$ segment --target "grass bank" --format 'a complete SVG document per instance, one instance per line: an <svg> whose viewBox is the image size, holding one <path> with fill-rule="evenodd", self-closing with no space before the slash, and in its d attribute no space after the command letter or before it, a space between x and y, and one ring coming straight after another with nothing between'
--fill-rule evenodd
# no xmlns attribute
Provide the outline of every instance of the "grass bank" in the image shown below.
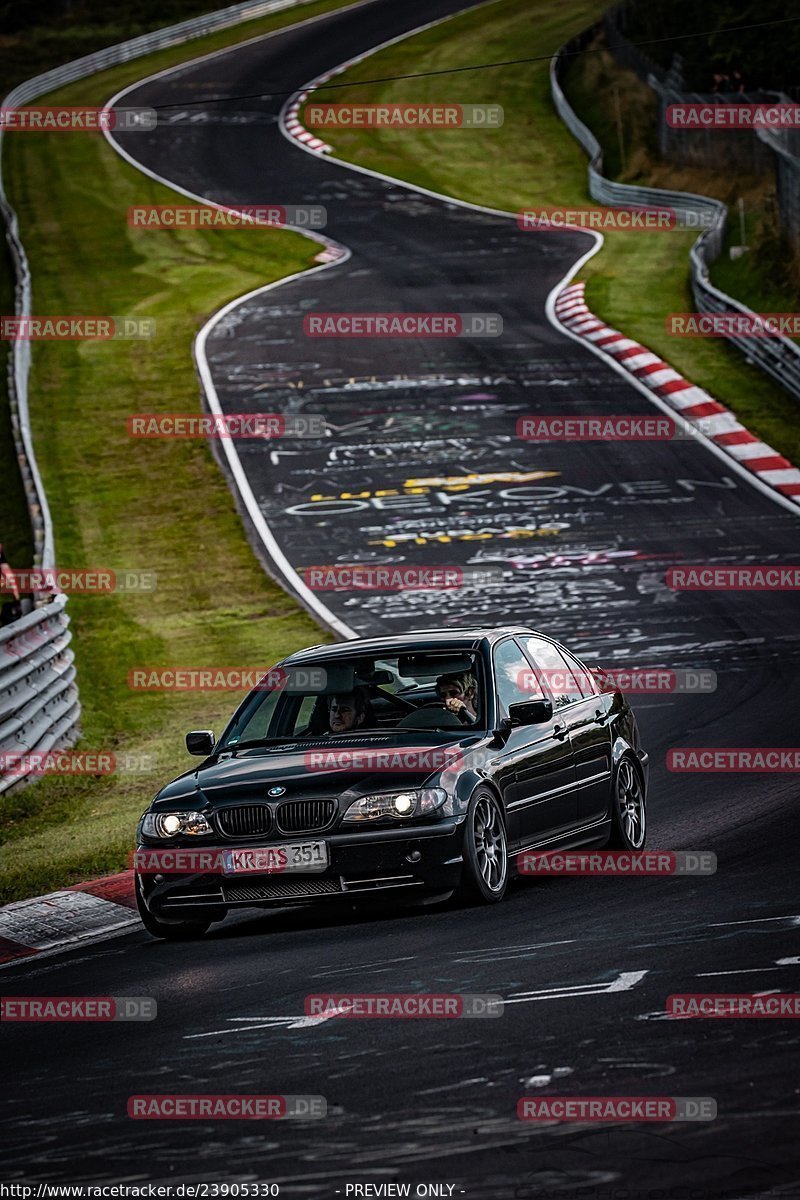
<svg viewBox="0 0 800 1200"><path fill-rule="evenodd" d="M0 801L0 901L9 901L126 866L135 821L161 781L192 764L181 743L188 728L219 727L240 697L230 693L151 693L130 691L126 676L132 666L267 666L301 645L328 640L306 613L265 576L250 547L225 480L204 442L133 441L126 435L126 417L133 412L200 412L200 397L191 354L193 336L209 314L236 295L309 266L319 247L298 235L276 230L152 232L127 228L125 211L134 203L168 204L176 195L127 165L99 135L41 135L6 139L7 190L17 210L34 280L35 313L90 313L155 317L158 335L147 341L35 343L30 387L34 442L53 514L57 559L61 565L155 571L158 587L151 593L72 598L70 608L84 714L82 747L155 757L155 771L106 777L49 777ZM100 104L121 87L157 69L297 20L297 9L94 76L47 98L52 104ZM341 5L304 5L303 17Z"/></svg>
<svg viewBox="0 0 800 1200"><path fill-rule="evenodd" d="M122 8L108 0L74 0L67 11L45 3L25 9L19 4L0 10L0 94L5 95L10 89L25 80L67 62L128 39L223 7L222 0L138 0ZM0 492L0 543L4 543L9 561L19 566L32 561L33 537L11 428L6 379L7 345L0 342L0 470L4 484ZM220 33L134 62L119 70L95 77L99 83L108 78L108 86L94 102L104 102L114 93L113 80L120 79L119 87L136 80L146 73L199 54L345 4L353 0L324 0L320 3L304 4L272 17L258 19ZM0 302L3 313L13 312L14 293L13 269L4 244L0 257Z"/></svg>

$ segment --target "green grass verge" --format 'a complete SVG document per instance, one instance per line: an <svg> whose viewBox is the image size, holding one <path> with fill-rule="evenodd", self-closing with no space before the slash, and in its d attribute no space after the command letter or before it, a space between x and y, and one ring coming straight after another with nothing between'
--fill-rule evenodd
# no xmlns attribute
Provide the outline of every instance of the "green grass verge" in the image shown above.
<svg viewBox="0 0 800 1200"><path fill-rule="evenodd" d="M48 25L33 25L0 35L0 79L4 80L2 94L23 80L94 51L160 27L220 8L220 0L138 0L123 11L104 0L92 0L91 5L74 3L69 13L53 19ZM87 89L80 84L59 94L65 104L78 94L91 97L85 103L103 103L120 88L151 72L195 56L345 5L353 0L322 0L269 17L251 21L207 37L132 62L120 68L94 77ZM7 343L0 343L0 472L4 483L0 493L0 543L4 543L9 561L18 565L32 561L33 541L26 499L19 471L10 421L6 381ZM13 268L4 243L0 255L0 312L13 312L14 298ZM6 138L6 147L13 152L14 133ZM56 150L63 149L60 142L53 145Z"/></svg>
<svg viewBox="0 0 800 1200"><path fill-rule="evenodd" d="M240 697L229 693L136 693L127 688L127 670L138 665L266 666L302 645L329 640L305 612L265 576L249 546L231 494L207 444L130 440L124 422L133 411L200 411L199 392L191 355L192 338L207 316L236 295L309 266L318 247L296 234L277 230L147 232L126 227L126 208L135 203L170 203L176 195L127 165L99 135L39 135L6 140L7 179L34 277L34 312L155 316L158 335L150 341L34 344L31 407L35 446L53 514L58 563L157 572L156 592L73 599L69 603L83 707L83 747L156 756L156 773L110 777L49 777L0 800L0 899L6 902L126 866L135 821L161 782L192 764L181 744L189 727L220 727ZM102 103L124 84L169 64L298 19L292 11L123 66L65 89L48 101L76 105ZM301 9L304 16L338 5L322 4Z"/></svg>
<svg viewBox="0 0 800 1200"><path fill-rule="evenodd" d="M503 127L485 132L460 129L421 132L386 129L324 131L337 156L452 196L511 211L536 205L587 205L586 155L556 114L550 98L548 57L563 43L599 18L605 4L579 0L554 6L547 0L496 0L491 5L463 14L369 57L335 80L359 85L318 94L319 99L340 102L386 101L500 103L506 111ZM666 314L694 309L689 286L688 251L694 239L692 234L609 231L602 250L582 269L588 304L599 316L661 354L691 380L731 407L754 432L795 461L800 461L800 433L796 421L796 403L723 340L679 339L665 333ZM570 89L581 116L614 144L617 123L593 106L591 84ZM539 61L485 70L375 83L359 81L529 57L541 57ZM628 117L627 138L638 128L646 146L640 154L626 154L626 177L637 178L650 166L647 156L647 108ZM621 71L628 80L620 98L624 112L647 101L635 91L636 77ZM665 167L655 186L686 187L685 177L669 184ZM600 56L586 56L586 65Z"/></svg>

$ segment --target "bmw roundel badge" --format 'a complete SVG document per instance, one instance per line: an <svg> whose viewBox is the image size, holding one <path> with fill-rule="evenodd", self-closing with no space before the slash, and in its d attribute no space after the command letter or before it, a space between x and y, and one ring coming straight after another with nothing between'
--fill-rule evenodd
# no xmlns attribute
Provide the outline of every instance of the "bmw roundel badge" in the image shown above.
<svg viewBox="0 0 800 1200"><path fill-rule="evenodd" d="M269 789L268 793L269 797L279 797L285 794L287 788L280 786L274 786Z"/></svg>

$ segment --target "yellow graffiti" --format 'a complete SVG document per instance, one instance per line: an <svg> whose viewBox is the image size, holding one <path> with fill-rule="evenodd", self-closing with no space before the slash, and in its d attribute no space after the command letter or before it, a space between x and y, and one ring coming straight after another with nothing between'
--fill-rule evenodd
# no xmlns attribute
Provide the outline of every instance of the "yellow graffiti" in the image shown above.
<svg viewBox="0 0 800 1200"><path fill-rule="evenodd" d="M496 483L514 483L533 482L541 479L555 477L561 473L554 471L542 471L520 472L513 471L509 472L475 473L463 476L433 477L407 480L404 487L408 488L420 486L451 488L469 487L477 484Z"/></svg>
<svg viewBox="0 0 800 1200"><path fill-rule="evenodd" d="M458 541L474 541L500 539L510 539L519 540L547 536L555 536L564 531L562 527L544 527L540 529L518 528L499 533L485 532L454 534L407 535L402 537L389 537L368 541L367 545L391 548L410 544L424 546L430 543L445 544Z"/></svg>
<svg viewBox="0 0 800 1200"><path fill-rule="evenodd" d="M336 494L315 493L310 496L311 502L328 502L340 500L364 500L405 495L425 495L435 488L445 491L468 491L472 486L489 483L527 483L558 476L561 472L553 471L533 471L531 472L502 472L494 473L406 480L401 488L386 488L377 490L347 491Z"/></svg>

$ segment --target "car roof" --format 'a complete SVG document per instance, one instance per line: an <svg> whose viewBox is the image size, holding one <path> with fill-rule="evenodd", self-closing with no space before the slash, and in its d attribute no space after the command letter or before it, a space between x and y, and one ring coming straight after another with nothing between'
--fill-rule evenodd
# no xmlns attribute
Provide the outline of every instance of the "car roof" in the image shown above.
<svg viewBox="0 0 800 1200"><path fill-rule="evenodd" d="M407 652L411 650L423 651L455 649L477 650L482 641L492 644L509 635L547 636L527 627L521 626L488 627L477 626L458 628L409 630L401 634L371 638L360 638L332 644L314 646L294 653L282 661L289 663L294 663L311 658L368 656Z"/></svg>

